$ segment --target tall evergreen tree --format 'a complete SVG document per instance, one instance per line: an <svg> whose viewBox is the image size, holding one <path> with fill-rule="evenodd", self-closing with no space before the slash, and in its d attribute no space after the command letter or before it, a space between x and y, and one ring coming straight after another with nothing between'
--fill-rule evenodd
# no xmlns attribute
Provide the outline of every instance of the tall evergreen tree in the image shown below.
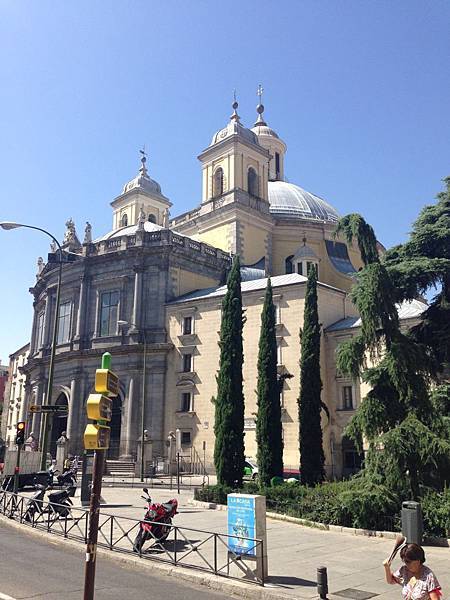
<svg viewBox="0 0 450 600"><path fill-rule="evenodd" d="M318 317L317 288L317 276L315 267L313 264L309 271L305 298L304 321L301 337L300 384L300 394L298 403L300 431L299 437L300 443L300 474L302 483L309 485L314 485L324 480L324 456L322 440L321 417L321 410L322 406L321 395L322 384L320 374L320 325Z"/></svg>
<svg viewBox="0 0 450 600"><path fill-rule="evenodd" d="M275 476L283 476L283 445L281 420L280 385L277 374L277 350L275 309L270 278L268 278L263 308L261 316L261 327L259 343L258 366L257 401L258 409L256 423L257 457L259 481L262 486L270 483L270 479Z"/></svg>
<svg viewBox="0 0 450 600"><path fill-rule="evenodd" d="M244 403L242 367L244 361L242 336L244 320L242 305L240 266L239 257L236 255L227 282L227 292L222 304L222 316L219 345L220 349L220 358L219 371L217 377L217 396L215 400L215 423L214 427L215 437L214 462L216 470L218 483L230 486L241 486L244 472L245 455L244 442Z"/></svg>
<svg viewBox="0 0 450 600"><path fill-rule="evenodd" d="M443 371L449 358L450 321L448 296L450 275L450 181L447 179L447 191L439 195L437 204L424 209L415 224L409 242L391 250L380 260L373 231L359 215L349 215L338 223L337 232L343 233L350 243L355 237L360 248L366 248L362 256L366 265L359 273L351 297L361 315L362 324L360 334L339 346L337 364L340 371L356 378L360 377L371 385L371 390L363 400L348 428L348 433L361 450L363 438L369 443L364 472L373 480L384 483L401 495L407 492L414 498L421 497L421 486L431 486L439 489L450 482L450 446L448 437L450 409L449 386L443 386L431 392L431 381L439 382L439 373ZM401 330L395 302L413 298L429 289L431 285L438 285L441 289L417 326L406 332ZM367 357L372 359L369 367Z"/></svg>

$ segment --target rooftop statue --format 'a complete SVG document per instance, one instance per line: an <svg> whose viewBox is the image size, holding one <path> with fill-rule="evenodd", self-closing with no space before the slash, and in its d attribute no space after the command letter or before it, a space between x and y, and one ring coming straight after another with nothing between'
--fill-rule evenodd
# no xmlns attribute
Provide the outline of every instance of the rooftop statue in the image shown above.
<svg viewBox="0 0 450 600"><path fill-rule="evenodd" d="M92 228L91 224L87 221L86 223L83 244L87 244L92 242Z"/></svg>

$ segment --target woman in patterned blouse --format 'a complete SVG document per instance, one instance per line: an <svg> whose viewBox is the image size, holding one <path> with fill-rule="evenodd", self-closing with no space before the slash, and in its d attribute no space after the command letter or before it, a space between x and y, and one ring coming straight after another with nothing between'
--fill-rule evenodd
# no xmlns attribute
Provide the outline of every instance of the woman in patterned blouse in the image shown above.
<svg viewBox="0 0 450 600"><path fill-rule="evenodd" d="M405 545L400 552L400 557L404 564L394 573L392 573L389 560L385 560L383 564L385 569L386 581L390 584L399 583L402 587L402 600L439 600L441 593L441 587L434 573L425 564L425 554L423 548L416 544L411 543Z"/></svg>

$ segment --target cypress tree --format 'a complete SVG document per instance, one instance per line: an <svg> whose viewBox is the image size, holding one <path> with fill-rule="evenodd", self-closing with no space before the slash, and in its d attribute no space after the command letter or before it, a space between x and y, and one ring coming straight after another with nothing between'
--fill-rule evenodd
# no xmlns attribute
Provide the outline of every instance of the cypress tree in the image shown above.
<svg viewBox="0 0 450 600"><path fill-rule="evenodd" d="M300 392L298 403L300 432L299 436L300 444L300 475L302 483L312 486L324 480L324 455L322 441L321 416L321 394L322 384L320 374L320 325L318 317L317 292L317 278L315 266L311 265L309 272L305 298L303 329L301 335Z"/></svg>
<svg viewBox="0 0 450 600"><path fill-rule="evenodd" d="M217 377L217 395L215 401L215 423L214 427L215 437L214 462L216 470L218 483L230 486L241 486L244 472L245 452L244 445L244 403L242 367L244 361L242 335L244 320L242 305L240 267L239 257L236 255L227 282L227 292L222 304L222 315L219 346L220 346L220 358L219 371Z"/></svg>
<svg viewBox="0 0 450 600"><path fill-rule="evenodd" d="M280 385L277 374L277 355L275 307L273 302L272 285L269 277L267 284L263 308L261 316L261 327L259 343L258 366L257 401L258 410L256 424L257 458L259 483L264 486L270 483L270 479L275 476L283 476L283 447L281 417L280 391Z"/></svg>

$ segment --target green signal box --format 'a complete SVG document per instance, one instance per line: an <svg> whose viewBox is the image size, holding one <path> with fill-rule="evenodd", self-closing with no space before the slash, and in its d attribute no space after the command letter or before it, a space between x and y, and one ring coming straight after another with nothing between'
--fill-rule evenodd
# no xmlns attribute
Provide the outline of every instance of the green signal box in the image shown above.
<svg viewBox="0 0 450 600"><path fill-rule="evenodd" d="M108 369L97 369L95 377L95 390L97 393L104 394L108 396L117 396L119 393L119 378L115 373Z"/></svg>
<svg viewBox="0 0 450 600"><path fill-rule="evenodd" d="M88 418L94 420L111 421L112 413L112 400L108 397L100 393L96 394L90 394L88 398L86 407L87 409L87 414Z"/></svg>
<svg viewBox="0 0 450 600"><path fill-rule="evenodd" d="M110 427L96 424L87 424L84 434L84 446L86 450L104 450L109 448L110 438Z"/></svg>

